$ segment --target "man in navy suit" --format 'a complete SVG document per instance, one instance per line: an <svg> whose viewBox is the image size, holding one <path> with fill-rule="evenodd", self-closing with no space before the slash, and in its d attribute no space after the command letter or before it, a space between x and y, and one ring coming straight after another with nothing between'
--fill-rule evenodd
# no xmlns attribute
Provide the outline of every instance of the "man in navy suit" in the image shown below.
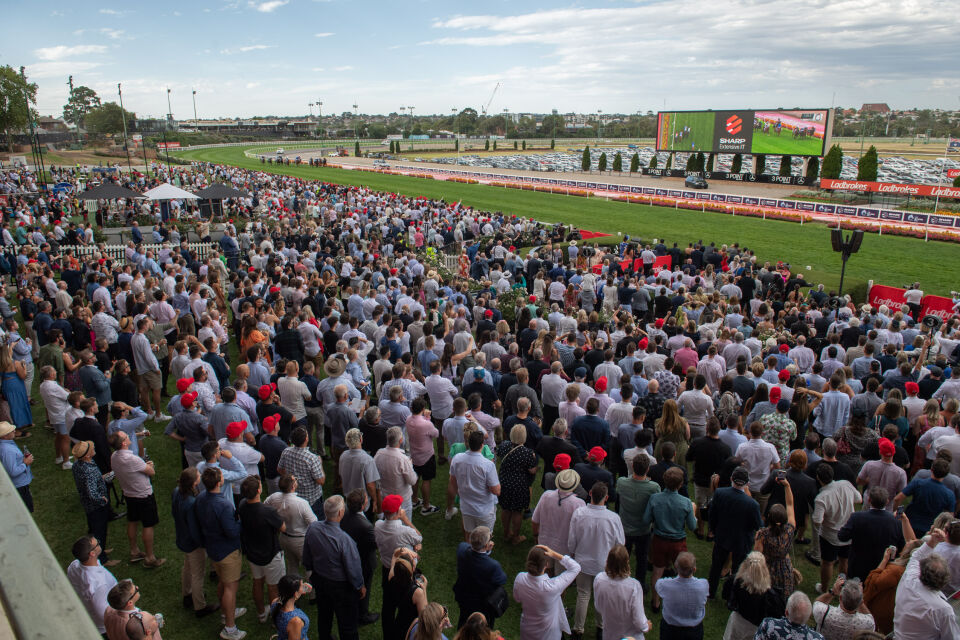
<svg viewBox="0 0 960 640"><path fill-rule="evenodd" d="M847 573L849 578L855 577L863 581L880 562L887 547L892 545L901 550L904 545L902 523L897 517L885 509L889 499L888 489L878 486L870 489L868 493L870 509L854 512L838 532L838 539L842 542L851 541Z"/></svg>
<svg viewBox="0 0 960 640"><path fill-rule="evenodd" d="M488 625L493 625L496 617L493 610L488 603L488 599L491 594L506 583L507 576L499 562L490 556L494 545L490 529L484 526L480 526L471 531L469 543L461 541L457 550L457 579L453 588L460 611L458 622L458 628L462 627L473 612L479 611L486 617Z"/></svg>
<svg viewBox="0 0 960 640"><path fill-rule="evenodd" d="M740 564L752 548L756 532L763 524L758 503L744 492L749 480L749 473L745 466L735 468L731 476L731 486L718 489L714 494L709 511L709 519L710 529L714 531L715 541L709 578L709 590L710 598L714 597L722 569L728 554L732 554L731 576L735 575Z"/></svg>

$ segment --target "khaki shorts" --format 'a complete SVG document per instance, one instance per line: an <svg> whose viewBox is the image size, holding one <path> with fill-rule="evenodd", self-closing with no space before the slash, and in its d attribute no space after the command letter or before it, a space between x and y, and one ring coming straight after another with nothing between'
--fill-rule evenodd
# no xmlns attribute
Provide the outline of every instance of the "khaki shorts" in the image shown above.
<svg viewBox="0 0 960 640"><path fill-rule="evenodd" d="M140 374L139 378L141 387L152 391L161 389L162 381L160 371L150 371Z"/></svg>
<svg viewBox="0 0 960 640"><path fill-rule="evenodd" d="M284 555L282 551L274 557L268 565L258 565L251 562L251 575L255 580L265 579L268 585L277 585L286 572L285 567Z"/></svg>
<svg viewBox="0 0 960 640"><path fill-rule="evenodd" d="M470 532L478 526L485 526L493 531L496 520L496 510L486 516L473 516L461 513L462 515L462 524L465 532Z"/></svg>
<svg viewBox="0 0 960 640"><path fill-rule="evenodd" d="M220 561L212 561L213 568L216 572L221 583L227 584L233 582L239 582L242 571L242 557L239 550L235 550Z"/></svg>
<svg viewBox="0 0 960 640"><path fill-rule="evenodd" d="M705 509L713 494L711 487L702 487L695 484L695 501L699 510Z"/></svg>

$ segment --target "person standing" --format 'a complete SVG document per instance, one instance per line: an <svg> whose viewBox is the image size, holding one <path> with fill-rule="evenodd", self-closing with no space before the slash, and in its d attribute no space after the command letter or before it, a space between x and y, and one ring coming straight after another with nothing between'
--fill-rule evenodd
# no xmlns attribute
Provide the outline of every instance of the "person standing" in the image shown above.
<svg viewBox="0 0 960 640"><path fill-rule="evenodd" d="M912 496L912 502L906 507L905 514L910 520L911 525L918 536L924 536L932 525L935 518L943 511L954 512L956 504L956 499L952 491L943 484L943 479L949 474L950 464L945 460L939 458L933 461L931 468L931 476L927 478L915 478L894 498L893 503L895 508L900 506L908 496Z"/></svg>
<svg viewBox="0 0 960 640"><path fill-rule="evenodd" d="M960 628L954 610L942 592L949 584L951 577L949 565L945 559L933 550L946 539L942 529L934 529L926 542L913 553L897 587L894 614L894 627L897 640L923 640L960 638Z"/></svg>
<svg viewBox="0 0 960 640"><path fill-rule="evenodd" d="M854 512L856 504L862 503L862 496L847 480L834 480L833 468L824 464L817 467L817 480L821 490L816 497L812 521L815 527L819 528L821 564L820 568L821 580L820 584L825 590L831 585L833 565L837 562L839 573L846 573L851 543L841 541L838 536L840 530Z"/></svg>
<svg viewBox="0 0 960 640"><path fill-rule="evenodd" d="M375 461L367 452L362 449L362 435L359 429L350 429L346 434L345 440L348 449L341 455L339 469L344 494L348 495L353 489L362 489L367 492L371 508L374 513L380 513L380 498L378 484L380 477Z"/></svg>
<svg viewBox="0 0 960 640"><path fill-rule="evenodd" d="M94 443L90 441L83 441L76 444L73 449L73 453L75 461L72 468L74 479L87 519L88 533L96 538L99 542L101 551L100 560L104 566L115 566L120 560L110 560L105 551L110 517L109 497L103 475L93 461L96 452Z"/></svg>
<svg viewBox="0 0 960 640"><path fill-rule="evenodd" d="M298 573L301 563L305 532L310 524L318 519L307 500L297 495L298 480L294 475L286 474L279 477L279 491L267 497L264 504L275 509L283 520L285 527L279 538L280 546L284 553L284 557L287 574Z"/></svg>
<svg viewBox="0 0 960 640"><path fill-rule="evenodd" d="M117 583L117 579L97 560L102 553L101 543L93 536L83 536L73 544L72 553L75 558L67 568L66 573L71 585L86 609L88 614L100 633L106 636L106 629L104 623L104 613L107 607L107 594Z"/></svg>
<svg viewBox="0 0 960 640"><path fill-rule="evenodd" d="M417 482L413 488L413 506L419 505L421 515L429 515L439 512L439 507L432 505L430 489L432 480L436 477L437 461L434 451L434 442L440 434L431 419L432 411L426 408L426 402L421 396L411 402L411 415L407 420L405 424L413 469L417 476Z"/></svg>
<svg viewBox="0 0 960 640"><path fill-rule="evenodd" d="M317 517L321 515L323 496L322 491L325 478L321 460L317 455L310 451L307 430L299 426L291 434L291 447L286 448L281 455L277 467L280 476L287 474L294 476L297 481L297 495L306 500Z"/></svg>
<svg viewBox="0 0 960 640"><path fill-rule="evenodd" d="M536 545L528 552L525 570L516 576L512 589L513 597L522 607L520 622L520 640L561 640L562 634L570 632L570 627L563 609L562 596L564 590L574 582L580 570L580 565L571 557L557 552L544 545ZM563 570L552 578L545 573L549 560L558 563Z"/></svg>
<svg viewBox="0 0 960 640"><path fill-rule="evenodd" d="M366 593L359 601L359 625L363 626L377 621L380 617L379 613L369 611L369 603L371 592L372 579L377 560L377 547L374 526L366 517L365 512L369 509L370 501L368 493L363 488L357 488L350 491L345 498L346 504L346 513L341 523L341 527L357 545L358 552L360 559Z"/></svg>
<svg viewBox="0 0 960 640"><path fill-rule="evenodd" d="M421 548L423 539L421 533L414 527L402 505L404 500L398 494L388 494L383 501L384 519L376 522L374 526L375 541L380 555L382 573L381 578L383 597L381 616L382 631L385 638L391 637L399 631L394 626L397 610L400 605L394 597L394 593L388 586L391 567L396 549L404 548L416 552Z"/></svg>
<svg viewBox="0 0 960 640"><path fill-rule="evenodd" d="M161 375L159 363L156 354L160 347L159 343L152 343L147 335L153 325L153 320L148 316L143 316L137 322L137 330L130 340L134 363L140 384L141 398L148 414L153 410L153 419L159 421L169 420L170 416L162 414L160 401L161 389Z"/></svg>
<svg viewBox="0 0 960 640"><path fill-rule="evenodd" d="M693 477L695 492L695 498L698 508L697 538L703 538L705 521L702 516L713 495L712 480L714 474L718 474L725 461L731 456L731 449L719 438L720 424L716 418L712 416L706 422L706 435L693 439L687 453L687 461L693 461L694 465Z"/></svg>
<svg viewBox="0 0 960 640"><path fill-rule="evenodd" d="M155 568L163 565L167 560L154 556L154 528L159 522L157 504L150 479L156 472L153 460L146 462L130 449L131 441L126 432L119 431L109 436L109 442L115 450L111 457L111 467L119 482L127 505L127 534L130 546L130 561L134 563L143 561L146 568ZM138 523L142 528L142 537L144 552L140 551L137 540Z"/></svg>
<svg viewBox="0 0 960 640"><path fill-rule="evenodd" d="M591 503L576 510L571 518L568 535L568 549L582 568L576 579L577 598L572 636L576 639L582 638L593 585L595 577L602 572L607 556L614 545L622 545L625 541L623 525L616 513L607 509L606 505L608 493L607 484L598 482L594 484L590 491ZM603 637L603 621L601 613L596 611L597 637Z"/></svg>
<svg viewBox="0 0 960 640"><path fill-rule="evenodd" d="M745 467L737 467L731 475L731 486L717 489L710 506L709 515L710 527L715 537L709 579L709 594L711 598L715 596L722 568L730 555L732 559L730 570L731 574L735 575L739 566L752 547L756 531L763 526L760 510L757 502L744 492L749 480L749 473Z"/></svg>
<svg viewBox="0 0 960 640"><path fill-rule="evenodd" d="M556 489L544 491L535 507L532 517L533 536L538 543L555 550L562 555L568 555L569 527L573 514L586 503L575 494L579 484L579 475L573 469L564 469L555 475Z"/></svg>
<svg viewBox="0 0 960 640"><path fill-rule="evenodd" d="M469 542L460 542L457 549L457 578L453 587L454 595L459 608L458 629L463 627L469 617L475 612L481 612L490 626L494 625L498 613L491 604L491 597L507 597L503 587L506 582L507 576L499 562L490 556L494 546L490 529L481 525L470 532Z"/></svg>
<svg viewBox="0 0 960 640"><path fill-rule="evenodd" d="M696 570L696 557L691 553L684 551L677 556L675 565L678 574L676 578L660 578L654 585L655 590L662 600L663 616L661 623L660 636L661 640L703 640L703 622L706 612L706 603L709 591L708 580L694 577Z"/></svg>
<svg viewBox="0 0 960 640"><path fill-rule="evenodd" d="M686 551L686 528L696 530L696 505L689 499L680 495L678 491L684 480L684 474L680 467L674 467L667 470L664 476L664 490L651 496L648 500L642 519L643 524L652 524L653 537L650 548L650 559L653 565L652 578L655 585L667 568L673 565L681 553ZM651 605L654 612L660 612L658 592L655 588L651 598Z"/></svg>
<svg viewBox="0 0 960 640"><path fill-rule="evenodd" d="M347 533L341 529L340 524L345 515L345 503L343 497L335 494L323 502L324 519L315 522L310 525L305 536L303 555L303 564L311 572L310 581L317 595L318 616L317 625L320 639L330 638L334 615L337 619L339 640L358 640L359 602L366 594L357 546Z"/></svg>
<svg viewBox="0 0 960 640"><path fill-rule="evenodd" d="M380 479L380 489L383 494L394 494L402 496L404 513L412 513L412 490L417 478L410 459L403 451L404 438L402 428L397 426L387 429L387 446L377 452L374 458L375 467Z"/></svg>
<svg viewBox="0 0 960 640"><path fill-rule="evenodd" d="M218 577L218 591L224 624L219 636L224 640L243 640L247 634L236 626L236 619L246 613L246 608L236 606L237 595L242 571L241 543L241 527L236 515L232 499L222 497L224 479L220 467L209 466L203 470L201 480L206 490L198 496L195 508L207 555L211 560Z"/></svg>
<svg viewBox="0 0 960 640"><path fill-rule="evenodd" d="M171 498L171 511L175 526L177 548L185 554L181 577L181 591L185 608L193 608L197 618L202 618L217 610L218 606L207 605L203 589L206 558L203 539L196 511L196 497L199 491L200 473L193 467L187 467L181 473Z"/></svg>
<svg viewBox="0 0 960 640"><path fill-rule="evenodd" d="M270 612L267 604L277 598L277 585L284 574L285 569L283 554L278 541L278 534L285 530L285 524L275 509L262 503L260 499L261 483L259 475L250 475L241 483L240 490L241 499L237 511L241 526L241 535L242 549L250 564L253 586L253 599L257 610L258 622L265 623ZM264 582L267 586L269 598L265 604L263 592Z"/></svg>
<svg viewBox="0 0 960 640"><path fill-rule="evenodd" d="M651 535L651 525L643 522L643 515L650 497L660 492L660 487L647 476L650 465L650 457L645 454L631 458L632 476L628 478L620 478L617 482L618 509L624 529L626 550L635 554L637 580L642 586L646 584L647 561Z"/></svg>
<svg viewBox="0 0 960 640"><path fill-rule="evenodd" d="M485 526L492 530L495 524L497 499L502 491L495 464L480 453L484 444L484 435L479 431L472 431L468 438L469 451L455 457L450 461L450 475L447 500L448 504L452 504L454 496L460 495L464 537L468 538L468 532L479 526Z"/></svg>
<svg viewBox="0 0 960 640"><path fill-rule="evenodd" d="M598 634L598 638L616 638L633 637L639 640L643 640L644 634L652 629L652 625L646 617L644 610L643 591L642 583L630 576L629 553L623 545L617 544L612 547L607 556L604 571L595 577L593 586L594 592L594 603L597 614L603 621L603 634Z"/></svg>
<svg viewBox="0 0 960 640"><path fill-rule="evenodd" d="M836 534L840 542L850 542L850 557L848 563L847 577L865 581L870 573L881 561L887 548L892 545L899 549L905 546L901 523L893 514L885 509L889 501L887 490L879 485L868 490L868 499L870 508L852 513L846 522Z"/></svg>

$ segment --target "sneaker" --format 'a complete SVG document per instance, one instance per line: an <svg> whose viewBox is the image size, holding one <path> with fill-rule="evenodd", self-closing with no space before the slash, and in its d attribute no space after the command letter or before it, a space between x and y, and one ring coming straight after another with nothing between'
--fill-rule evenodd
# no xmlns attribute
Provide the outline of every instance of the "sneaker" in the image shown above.
<svg viewBox="0 0 960 640"><path fill-rule="evenodd" d="M153 417L154 421L167 421L171 420L171 416L165 414L159 413L161 414L157 414ZM244 633L245 636L245 632L240 632Z"/></svg>
<svg viewBox="0 0 960 640"><path fill-rule="evenodd" d="M269 609L264 609L261 613L257 615L258 621L261 624L265 623L269 617L270 611Z"/></svg>
<svg viewBox="0 0 960 640"><path fill-rule="evenodd" d="M73 464L69 461L66 461L62 463L61 468L64 470L70 470L73 468Z"/></svg>
<svg viewBox="0 0 960 640"><path fill-rule="evenodd" d="M235 619L244 616L247 611L247 609L243 607L236 607L235 610ZM222 613L221 618L223 624L225 624L225 617Z"/></svg>
<svg viewBox="0 0 960 640"><path fill-rule="evenodd" d="M242 640L247 636L246 632L241 630L237 628L233 631L228 631L225 627L220 631L219 637L223 640Z"/></svg>
<svg viewBox="0 0 960 640"><path fill-rule="evenodd" d="M449 521L450 520L458 513L458 507L454 507L450 509L445 511L445 519Z"/></svg>
<svg viewBox="0 0 960 640"><path fill-rule="evenodd" d="M431 505L430 507L427 507L420 510L421 515L430 515L439 512L439 507L435 505Z"/></svg>
<svg viewBox="0 0 960 640"><path fill-rule="evenodd" d="M64 462L64 458L61 456L57 456L55 459L55 464L59 465L63 463Z"/></svg>
<svg viewBox="0 0 960 640"><path fill-rule="evenodd" d="M422 506L422 500L418 499L412 503L411 510L414 510Z"/></svg>
<svg viewBox="0 0 960 640"><path fill-rule="evenodd" d="M823 593L822 584L823 583L817 582L815 585L815 591L818 595Z"/></svg>

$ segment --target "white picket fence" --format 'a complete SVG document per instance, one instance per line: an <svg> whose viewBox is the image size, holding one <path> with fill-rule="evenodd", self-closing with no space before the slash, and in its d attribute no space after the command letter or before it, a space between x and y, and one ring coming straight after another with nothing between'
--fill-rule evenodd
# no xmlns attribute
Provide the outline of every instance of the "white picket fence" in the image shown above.
<svg viewBox="0 0 960 640"><path fill-rule="evenodd" d="M75 255L82 260L92 257L98 254L102 257L121 261L125 260L125 255L126 245L100 244L93 246L77 246L71 247ZM201 260L205 258L215 247L215 243L197 242L193 242L186 245L190 251L195 251ZM141 245L143 250L153 250L155 258L163 246L160 244L150 243Z"/></svg>

